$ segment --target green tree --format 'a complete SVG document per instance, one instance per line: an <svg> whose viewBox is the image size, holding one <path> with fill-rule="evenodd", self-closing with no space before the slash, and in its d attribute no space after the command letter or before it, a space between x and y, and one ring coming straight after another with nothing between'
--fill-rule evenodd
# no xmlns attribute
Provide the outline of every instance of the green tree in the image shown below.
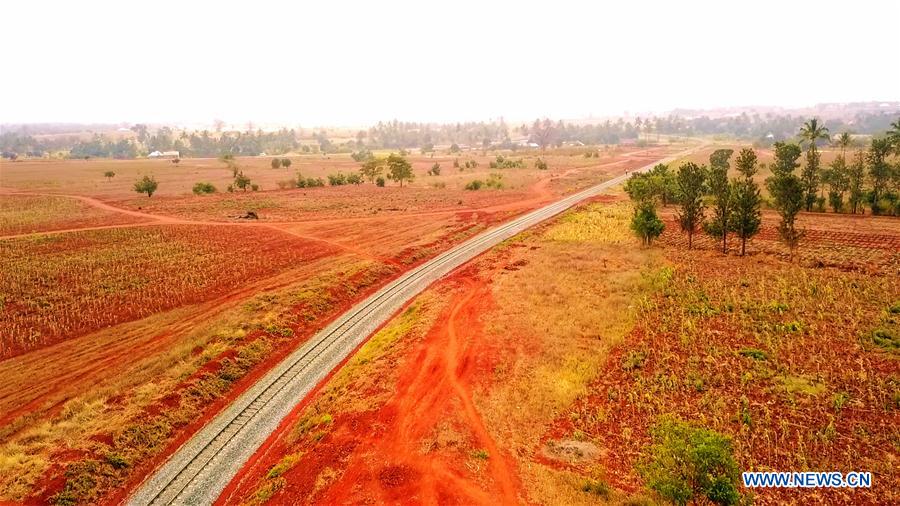
<svg viewBox="0 0 900 506"><path fill-rule="evenodd" d="M895 122L891 123L891 129L887 133L887 137L889 141L893 146L894 152L897 156L900 156L900 118Z"/></svg>
<svg viewBox="0 0 900 506"><path fill-rule="evenodd" d="M273 158L271 161L271 166L273 169L277 169L280 168L281 164L281 160L277 158Z"/></svg>
<svg viewBox="0 0 900 506"><path fill-rule="evenodd" d="M655 207L652 201L644 201L638 205L635 209L631 224L631 228L640 239L645 246L651 246L652 240L660 236L664 229L664 224L657 215Z"/></svg>
<svg viewBox="0 0 900 506"><path fill-rule="evenodd" d="M872 189L870 193L870 202L872 213L876 215L881 214L883 210L881 204L881 200L885 195L887 188L892 176L892 169L887 161L887 157L892 150L892 146L891 141L887 138L880 139L872 139L866 160L867 161L869 178L872 185Z"/></svg>
<svg viewBox="0 0 900 506"><path fill-rule="evenodd" d="M287 169L288 168L292 165L292 160L288 158L282 158L280 164L281 162L281 166Z"/></svg>
<svg viewBox="0 0 900 506"><path fill-rule="evenodd" d="M154 177L145 175L141 180L137 181L134 185L134 191L138 193L146 193L148 197L152 197L152 194L155 193L158 188L158 184Z"/></svg>
<svg viewBox="0 0 900 506"><path fill-rule="evenodd" d="M380 158L371 157L363 163L360 169L360 174L371 183L375 181L383 172L383 168L384 160Z"/></svg>
<svg viewBox="0 0 900 506"><path fill-rule="evenodd" d="M395 182L399 182L402 188L404 181L412 181L414 177L411 164L404 156L391 153L387 159L388 177Z"/></svg>
<svg viewBox="0 0 900 506"><path fill-rule="evenodd" d="M639 203L650 201L656 197L655 188L648 174L639 172L634 172L629 178L624 185L624 189L632 201Z"/></svg>
<svg viewBox="0 0 900 506"><path fill-rule="evenodd" d="M822 177L823 181L829 188L828 195L828 202L834 213L840 213L843 209L844 194L849 189L850 183L849 170L846 163L844 155L840 154L835 158L830 167L823 171Z"/></svg>
<svg viewBox="0 0 900 506"><path fill-rule="evenodd" d="M675 173L669 170L668 164L657 164L648 173L652 179L651 183L654 189L655 194L660 198L661 204L665 207L676 200L677 186Z"/></svg>
<svg viewBox="0 0 900 506"><path fill-rule="evenodd" d="M806 211L810 211L816 200L816 195L819 189L820 169L820 155L817 148L817 142L820 140L828 140L829 136L827 128L819 124L818 119L814 118L805 123L801 128L799 134L802 143L807 142L806 166L801 173L801 177L805 191L805 203Z"/></svg>
<svg viewBox="0 0 900 506"><path fill-rule="evenodd" d="M853 161L848 170L848 202L851 214L857 214L862 208L862 204L865 194L864 190L866 159L864 151L858 149L854 156Z"/></svg>
<svg viewBox="0 0 900 506"><path fill-rule="evenodd" d="M104 178L105 176L108 180L109 181L116 175L114 171L108 171L104 172Z"/></svg>
<svg viewBox="0 0 900 506"><path fill-rule="evenodd" d="M712 209L712 219L704 224L705 231L712 236L721 238L722 244L722 252L727 254L727 235L732 225L731 221L734 211L734 195L735 191L728 177L728 171L730 167L729 160L733 153L733 149L718 149L709 156L710 164L708 174L708 186L710 194L714 197L715 203Z"/></svg>
<svg viewBox="0 0 900 506"><path fill-rule="evenodd" d="M762 201L760 189L753 178L757 172L757 165L758 159L756 153L751 149L746 148L741 150L736 162L736 168L744 178L736 182L734 188L734 211L732 223L732 230L736 232L741 241L741 256L746 254L746 241L758 233L761 223L761 205Z"/></svg>
<svg viewBox="0 0 900 506"><path fill-rule="evenodd" d="M793 173L793 169L798 165L796 161L801 153L799 147L793 144L776 143L775 160L773 164L773 175L766 180L766 185L773 200L773 204L781 218L778 231L781 238L789 248L791 261L793 261L794 253L803 234L796 227L796 217L803 208L807 196L805 183Z"/></svg>
<svg viewBox="0 0 900 506"><path fill-rule="evenodd" d="M720 505L734 505L739 503L741 498L738 488L739 468L733 456L732 444L729 438L713 430L694 426L672 417L664 417L651 428L652 443L645 457L639 463L638 468L648 487L668 501L681 506L691 503L701 504L707 502Z"/></svg>
<svg viewBox="0 0 900 506"><path fill-rule="evenodd" d="M775 152L775 158L771 168L774 174L790 174L801 165L797 161L802 153L800 146L790 143L777 142L774 144Z"/></svg>
<svg viewBox="0 0 900 506"><path fill-rule="evenodd" d="M707 170L705 166L699 166L692 162L686 162L679 168L676 180L679 205L677 217L681 230L688 233L688 248L692 249L692 236L699 230L703 223L705 206L703 199L706 189Z"/></svg>

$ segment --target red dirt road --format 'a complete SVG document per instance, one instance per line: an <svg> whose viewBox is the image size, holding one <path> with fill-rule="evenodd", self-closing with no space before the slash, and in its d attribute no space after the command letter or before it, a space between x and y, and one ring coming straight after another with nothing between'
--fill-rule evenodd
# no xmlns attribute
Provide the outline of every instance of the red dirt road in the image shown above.
<svg viewBox="0 0 900 506"><path fill-rule="evenodd" d="M424 338L405 352L406 364L388 401L375 411L336 417L333 430L310 448L304 457L285 474L286 487L271 498L270 504L294 504L300 502L327 504L518 504L519 485L514 463L500 449L489 433L472 397L472 386L483 380L490 369L480 337L481 325L476 323L490 300L489 285L473 276L458 273L453 281L457 286L447 307ZM238 476L235 489L219 500L223 504L237 504L253 493L257 482L285 453L296 450L287 440L293 423L288 423L277 439L257 461ZM441 445L438 434L448 428L460 436L460 441ZM332 482L322 486L322 474L339 474Z"/></svg>

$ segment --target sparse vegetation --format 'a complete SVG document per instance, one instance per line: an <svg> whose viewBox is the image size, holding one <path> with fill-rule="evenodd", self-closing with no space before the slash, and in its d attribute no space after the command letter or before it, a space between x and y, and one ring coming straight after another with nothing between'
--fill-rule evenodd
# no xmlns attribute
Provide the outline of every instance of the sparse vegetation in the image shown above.
<svg viewBox="0 0 900 506"><path fill-rule="evenodd" d="M195 195L210 194L215 193L216 189L214 185L210 183L206 182L198 182L193 186L192 191Z"/></svg>

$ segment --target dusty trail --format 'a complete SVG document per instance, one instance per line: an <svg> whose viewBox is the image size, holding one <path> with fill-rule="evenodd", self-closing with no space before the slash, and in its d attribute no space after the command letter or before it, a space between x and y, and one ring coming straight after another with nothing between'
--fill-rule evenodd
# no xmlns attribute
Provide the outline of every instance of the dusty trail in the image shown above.
<svg viewBox="0 0 900 506"><path fill-rule="evenodd" d="M128 228L175 224L182 225L209 226L264 226L280 230L289 225L352 223L383 219L383 216L357 216L353 217L301 220L285 222L235 222L185 219L167 215L147 213L115 206L96 198L74 194L35 192L0 187L0 195L48 196L74 199L101 210L147 220L134 223L80 227L6 235L0 236L0 240L21 238L37 235L48 235L122 228ZM419 217L442 216L463 212L481 212L490 213L512 211L524 211L547 203L558 197L549 188L550 183L554 180L563 178L580 171L617 165L634 160L638 152L626 154L619 160L596 165L572 168L558 174L542 178L533 184L528 190L535 197L508 203L482 207L452 207L402 214L403 218L413 216ZM317 237L301 235L288 231L287 233L312 240L320 240L350 251L354 251L351 247Z"/></svg>
<svg viewBox="0 0 900 506"><path fill-rule="evenodd" d="M461 287L453 297L444 321L437 322L410 361L410 367L402 374L394 397L377 415L380 423L386 424L385 431L366 435L358 448L365 450L354 453L340 479L331 485L318 500L324 503L388 502L435 505L444 503L451 497L464 504L507 505L518 504L516 479L513 467L490 435L473 401L471 388L480 329L477 322L483 308L482 304L489 296L489 287L482 281L461 277ZM465 458L458 453L434 449L423 454L422 445L433 437L443 423L455 423L471 433L471 447L487 452L486 468L489 478L486 489L480 488L466 473ZM386 472L396 470L404 477L399 484L382 479Z"/></svg>

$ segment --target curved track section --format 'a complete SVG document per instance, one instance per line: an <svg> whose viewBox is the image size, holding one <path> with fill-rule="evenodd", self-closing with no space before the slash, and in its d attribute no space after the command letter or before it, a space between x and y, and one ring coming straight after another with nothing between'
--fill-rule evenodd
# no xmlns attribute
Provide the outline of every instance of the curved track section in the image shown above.
<svg viewBox="0 0 900 506"><path fill-rule="evenodd" d="M623 175L574 194L487 231L443 253L408 272L352 308L283 360L192 437L143 483L130 498L128 505L163 504L196 505L213 503L240 469L298 402L302 399L372 333L426 287L488 249L528 228L557 215L576 204L624 181L629 176ZM686 154L690 150L634 171L646 171L657 163L666 163Z"/></svg>

